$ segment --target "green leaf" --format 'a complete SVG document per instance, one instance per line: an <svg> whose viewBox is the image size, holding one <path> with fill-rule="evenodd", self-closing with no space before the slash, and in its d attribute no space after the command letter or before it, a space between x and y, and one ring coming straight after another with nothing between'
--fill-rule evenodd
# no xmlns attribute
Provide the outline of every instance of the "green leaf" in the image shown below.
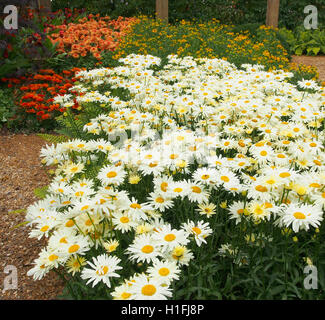
<svg viewBox="0 0 325 320"><path fill-rule="evenodd" d="M48 193L47 192L48 186L43 186L45 187L42 187L34 189L34 192L35 196L36 196L41 199L44 199L47 195Z"/></svg>
<svg viewBox="0 0 325 320"><path fill-rule="evenodd" d="M58 143L66 142L70 139L68 137L64 135L60 135L46 134L39 133L36 135L48 142L57 144Z"/></svg>
<svg viewBox="0 0 325 320"><path fill-rule="evenodd" d="M276 287L274 287L274 288L270 290L270 294L273 296L274 296L284 291L285 289L285 285L280 285Z"/></svg>
<svg viewBox="0 0 325 320"><path fill-rule="evenodd" d="M11 230L18 228L29 223L29 221L25 221L21 223L19 223L19 224L14 226L14 227L11 228Z"/></svg>
<svg viewBox="0 0 325 320"><path fill-rule="evenodd" d="M310 49L312 50L311 51L316 55L319 53L320 49L320 47L314 47Z"/></svg>
<svg viewBox="0 0 325 320"><path fill-rule="evenodd" d="M17 210L9 211L8 214L21 214L26 212L26 209L19 209Z"/></svg>
<svg viewBox="0 0 325 320"><path fill-rule="evenodd" d="M300 56L301 54L302 56L303 50L301 48L297 48L295 51L295 54Z"/></svg>

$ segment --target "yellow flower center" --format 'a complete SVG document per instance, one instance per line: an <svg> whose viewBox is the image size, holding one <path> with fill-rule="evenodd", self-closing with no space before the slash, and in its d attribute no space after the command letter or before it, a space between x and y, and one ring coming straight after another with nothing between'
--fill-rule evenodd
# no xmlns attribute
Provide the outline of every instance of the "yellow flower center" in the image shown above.
<svg viewBox="0 0 325 320"><path fill-rule="evenodd" d="M54 254L50 255L48 259L52 262L57 259L58 259L58 256Z"/></svg>
<svg viewBox="0 0 325 320"><path fill-rule="evenodd" d="M320 161L316 159L317 160L313 160L314 163L319 166L321 165L321 162Z"/></svg>
<svg viewBox="0 0 325 320"><path fill-rule="evenodd" d="M165 241L170 242L175 240L176 238L177 237L173 234L167 234L164 238Z"/></svg>
<svg viewBox="0 0 325 320"><path fill-rule="evenodd" d="M286 178L291 176L292 175L288 172L283 172L278 175L282 178Z"/></svg>
<svg viewBox="0 0 325 320"><path fill-rule="evenodd" d="M269 190L265 187L260 185L258 185L255 187L255 191L256 190L260 192L266 192Z"/></svg>
<svg viewBox="0 0 325 320"><path fill-rule="evenodd" d="M312 183L308 186L315 188L320 188L320 184L316 183Z"/></svg>
<svg viewBox="0 0 325 320"><path fill-rule="evenodd" d="M201 193L202 192L201 188L200 188L196 186L192 186L191 188L194 193Z"/></svg>
<svg viewBox="0 0 325 320"><path fill-rule="evenodd" d="M109 269L107 266L103 266L105 267L100 267L102 268L98 270L97 269L96 274L101 276L106 275Z"/></svg>
<svg viewBox="0 0 325 320"><path fill-rule="evenodd" d="M64 238L61 238L59 242L62 243L68 244L66 243L68 243L66 239L66 237L62 237Z"/></svg>
<svg viewBox="0 0 325 320"><path fill-rule="evenodd" d="M71 246L70 246L68 251L69 253L73 253L79 250L80 246L76 244L75 244Z"/></svg>
<svg viewBox="0 0 325 320"><path fill-rule="evenodd" d="M159 269L159 271L158 271L161 276L166 276L170 273L169 269L164 267L164 268Z"/></svg>
<svg viewBox="0 0 325 320"><path fill-rule="evenodd" d="M141 205L137 203L132 203L130 206L131 208L136 209L141 209Z"/></svg>
<svg viewBox="0 0 325 320"><path fill-rule="evenodd" d="M202 232L200 228L196 227L194 227L193 226L192 231L198 235L202 233L200 232Z"/></svg>
<svg viewBox="0 0 325 320"><path fill-rule="evenodd" d="M117 176L117 173L115 171L111 171L109 172L108 172L106 176L108 177L106 178L113 178Z"/></svg>
<svg viewBox="0 0 325 320"><path fill-rule="evenodd" d="M229 182L231 180L226 176L221 176L221 178L220 179L225 182Z"/></svg>
<svg viewBox="0 0 325 320"><path fill-rule="evenodd" d="M67 227L72 227L74 225L74 221L72 220L68 220L65 225Z"/></svg>
<svg viewBox="0 0 325 320"><path fill-rule="evenodd" d="M129 298L131 295L130 293L124 292L121 294L122 299L126 299L125 300Z"/></svg>
<svg viewBox="0 0 325 320"><path fill-rule="evenodd" d="M306 218L305 214L304 214L301 212L296 212L292 215L297 219L305 219Z"/></svg>
<svg viewBox="0 0 325 320"><path fill-rule="evenodd" d="M91 226L92 224L92 222L89 218L87 221L86 219L85 225L87 226Z"/></svg>
<svg viewBox="0 0 325 320"><path fill-rule="evenodd" d="M142 252L148 254L153 252L154 250L153 246L149 245L144 246L141 250Z"/></svg>
<svg viewBox="0 0 325 320"><path fill-rule="evenodd" d="M159 203L164 203L164 199L161 197L157 197L155 201Z"/></svg>
<svg viewBox="0 0 325 320"><path fill-rule="evenodd" d="M124 223L128 223L129 222L129 218L127 217L121 217L120 220L120 222Z"/></svg>
<svg viewBox="0 0 325 320"><path fill-rule="evenodd" d="M43 226L40 230L42 232L46 232L49 228L49 226L45 225L47 226Z"/></svg>
<svg viewBox="0 0 325 320"><path fill-rule="evenodd" d="M160 188L161 186L161 190L164 192L166 192L167 191L168 183L164 182L162 182Z"/></svg>
<svg viewBox="0 0 325 320"><path fill-rule="evenodd" d="M78 169L78 167L74 167L70 169L71 171L71 172L75 173Z"/></svg>
<svg viewBox="0 0 325 320"><path fill-rule="evenodd" d="M149 164L150 165L148 166L152 168L157 166L159 164L157 162L153 162Z"/></svg>
<svg viewBox="0 0 325 320"><path fill-rule="evenodd" d="M155 286L150 284L148 285L143 286L141 291L143 295L147 296L151 296L155 294L157 290Z"/></svg>

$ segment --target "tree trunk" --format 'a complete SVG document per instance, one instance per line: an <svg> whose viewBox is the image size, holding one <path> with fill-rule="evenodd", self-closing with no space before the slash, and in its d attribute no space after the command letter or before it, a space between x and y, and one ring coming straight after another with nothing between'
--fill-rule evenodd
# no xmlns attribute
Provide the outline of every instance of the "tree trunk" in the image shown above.
<svg viewBox="0 0 325 320"><path fill-rule="evenodd" d="M156 0L156 14L157 18L161 19L167 22L168 22L168 0Z"/></svg>
<svg viewBox="0 0 325 320"><path fill-rule="evenodd" d="M266 25L269 26L276 28L278 27L279 14L279 10L280 0L268 0L267 3L267 4Z"/></svg>

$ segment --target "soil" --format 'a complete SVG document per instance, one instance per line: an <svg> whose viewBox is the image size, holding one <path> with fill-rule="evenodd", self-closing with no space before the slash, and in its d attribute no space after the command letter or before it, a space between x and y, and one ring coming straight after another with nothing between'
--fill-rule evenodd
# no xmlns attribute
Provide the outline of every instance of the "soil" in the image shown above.
<svg viewBox="0 0 325 320"><path fill-rule="evenodd" d="M36 135L15 134L11 134L4 130L0 131L0 299L11 300L22 299L20 300L34 299L47 300L56 299L63 289L63 284L55 272L51 272L41 280L34 281L32 278L27 276L27 271L33 267L33 260L38 257L40 251L46 244L45 240L39 241L36 239L28 238L30 228L23 225L21 227L13 228L25 220L25 213L11 213L11 211L27 208L29 205L38 200L34 193L34 189L38 187L42 187L48 184L49 180L46 169L42 167L39 156L40 150L47 143ZM7 270L8 266L13 266L17 268L17 289L4 290L5 277L13 275L12 271Z"/></svg>

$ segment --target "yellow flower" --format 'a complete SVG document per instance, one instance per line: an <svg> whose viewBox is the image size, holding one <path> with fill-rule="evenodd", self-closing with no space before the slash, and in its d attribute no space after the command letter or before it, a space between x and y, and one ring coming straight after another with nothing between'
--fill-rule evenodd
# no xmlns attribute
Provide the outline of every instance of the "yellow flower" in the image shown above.
<svg viewBox="0 0 325 320"><path fill-rule="evenodd" d="M141 181L141 177L139 175L135 174L131 175L130 175L129 179L129 183L132 184L137 184Z"/></svg>

